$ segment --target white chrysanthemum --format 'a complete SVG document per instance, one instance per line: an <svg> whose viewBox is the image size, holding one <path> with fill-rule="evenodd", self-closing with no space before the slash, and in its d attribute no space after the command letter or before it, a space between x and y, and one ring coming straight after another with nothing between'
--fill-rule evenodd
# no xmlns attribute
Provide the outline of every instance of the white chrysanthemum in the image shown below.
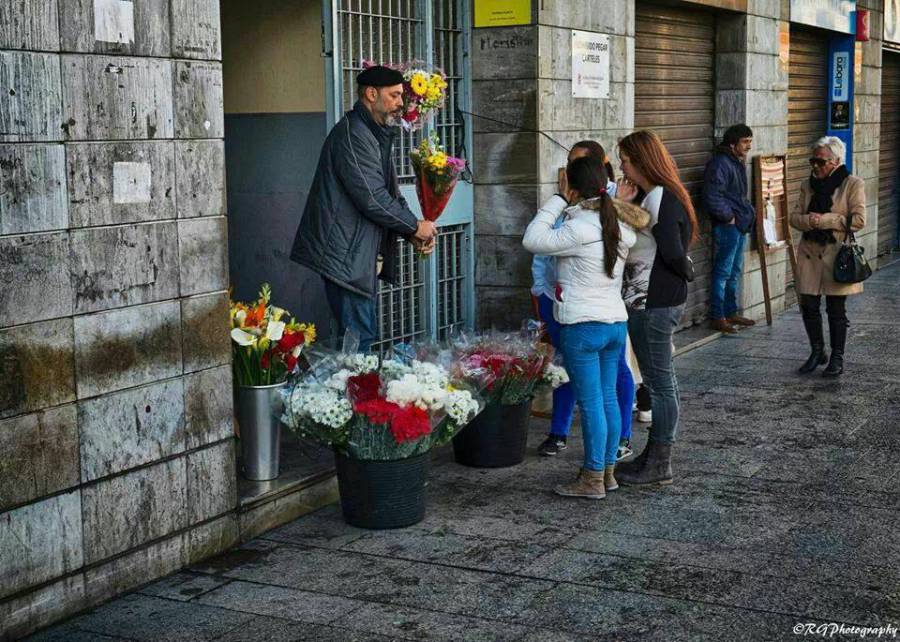
<svg viewBox="0 0 900 642"><path fill-rule="evenodd" d="M371 372L379 368L379 359L377 355L372 355L354 354L352 355L346 355L343 360L345 367L351 370L353 374L363 374Z"/></svg>
<svg viewBox="0 0 900 642"><path fill-rule="evenodd" d="M350 370L346 369L342 369L331 375L324 385L334 390L344 392L347 386L347 381L352 374Z"/></svg>
<svg viewBox="0 0 900 642"><path fill-rule="evenodd" d="M453 422L458 425L464 425L474 417L479 408L478 403L473 397L470 391L466 390L455 390L447 393L446 408L447 412Z"/></svg>
<svg viewBox="0 0 900 642"><path fill-rule="evenodd" d="M322 387L309 387L298 390L288 398L290 412L285 413L289 420L287 424L296 427L295 418L305 419L335 428L339 428L352 418L353 414L351 404L343 395L334 389Z"/></svg>
<svg viewBox="0 0 900 642"><path fill-rule="evenodd" d="M382 363L380 372L383 380L388 380L397 379L410 372L412 368L395 359L390 360L387 360Z"/></svg>
<svg viewBox="0 0 900 642"><path fill-rule="evenodd" d="M566 369L551 363L546 366L543 377L544 381L550 384L553 389L557 388L569 382L569 378Z"/></svg>

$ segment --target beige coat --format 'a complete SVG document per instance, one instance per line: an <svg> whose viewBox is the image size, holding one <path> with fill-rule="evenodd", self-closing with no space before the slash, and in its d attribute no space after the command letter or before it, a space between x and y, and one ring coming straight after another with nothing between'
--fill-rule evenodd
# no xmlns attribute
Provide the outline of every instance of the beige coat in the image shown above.
<svg viewBox="0 0 900 642"><path fill-rule="evenodd" d="M863 289L863 283L849 284L836 283L833 278L833 266L839 249L846 235L846 218L848 213L852 213L851 226L854 232L861 230L866 223L866 204L864 184L863 180L856 176L848 176L834 193L832 211L822 215L818 229L831 229L838 243L823 246L811 241L800 241L796 253L797 262L796 289L798 294L819 295L849 295L861 293ZM801 232L811 230L807 208L812 196L812 190L808 179L801 185L801 196L790 217L790 225Z"/></svg>

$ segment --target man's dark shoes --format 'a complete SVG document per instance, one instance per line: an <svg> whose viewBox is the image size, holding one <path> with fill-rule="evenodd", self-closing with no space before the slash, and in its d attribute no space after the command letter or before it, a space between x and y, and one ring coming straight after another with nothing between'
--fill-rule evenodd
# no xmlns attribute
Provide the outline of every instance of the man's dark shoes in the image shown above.
<svg viewBox="0 0 900 642"><path fill-rule="evenodd" d="M555 435L550 435L538 446L538 453L543 456L554 456L567 448L566 439Z"/></svg>
<svg viewBox="0 0 900 642"><path fill-rule="evenodd" d="M737 334L737 329L729 323L726 319L722 318L723 319L713 319L710 324L711 328L715 330L724 334Z"/></svg>
<svg viewBox="0 0 900 642"><path fill-rule="evenodd" d="M734 315L727 318L726 321L731 324L734 325L747 327L751 327L756 325L755 321L748 318L738 315Z"/></svg>

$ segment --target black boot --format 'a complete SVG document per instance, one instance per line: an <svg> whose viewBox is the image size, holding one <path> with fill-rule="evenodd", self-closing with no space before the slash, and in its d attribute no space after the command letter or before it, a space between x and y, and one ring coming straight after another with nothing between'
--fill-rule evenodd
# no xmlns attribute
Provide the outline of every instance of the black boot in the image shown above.
<svg viewBox="0 0 900 642"><path fill-rule="evenodd" d="M845 348L847 332L847 322L843 319L833 319L829 318L829 327L831 350L831 358L827 367L822 374L825 377L839 377L843 372L843 359Z"/></svg>
<svg viewBox="0 0 900 642"><path fill-rule="evenodd" d="M813 372L820 365L827 363L827 357L824 346L824 338L821 317L813 319L804 318L803 321L811 346L811 352L810 356L804 364L798 369L798 373L805 374Z"/></svg>
<svg viewBox="0 0 900 642"><path fill-rule="evenodd" d="M647 457L642 468L635 472L621 472L617 467L616 478L620 485L640 485L657 484L664 485L671 484L673 480L671 465L671 443L649 442Z"/></svg>
<svg viewBox="0 0 900 642"><path fill-rule="evenodd" d="M619 473L634 474L641 471L651 449L651 441L649 438L642 452L638 455L630 460L625 462L617 463L615 469L615 474L618 475Z"/></svg>

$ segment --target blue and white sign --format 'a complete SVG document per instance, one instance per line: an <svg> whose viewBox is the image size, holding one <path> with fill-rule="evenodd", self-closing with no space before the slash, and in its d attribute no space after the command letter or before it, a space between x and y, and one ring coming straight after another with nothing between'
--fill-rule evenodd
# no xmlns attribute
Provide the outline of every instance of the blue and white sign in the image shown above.
<svg viewBox="0 0 900 642"><path fill-rule="evenodd" d="M853 69L850 57L850 52L844 48L833 52L832 56L831 75L831 101L849 101L849 90Z"/></svg>
<svg viewBox="0 0 900 642"><path fill-rule="evenodd" d="M855 20L856 0L791 0L790 4L791 10L791 22L804 24L847 34L855 34Z"/></svg>

